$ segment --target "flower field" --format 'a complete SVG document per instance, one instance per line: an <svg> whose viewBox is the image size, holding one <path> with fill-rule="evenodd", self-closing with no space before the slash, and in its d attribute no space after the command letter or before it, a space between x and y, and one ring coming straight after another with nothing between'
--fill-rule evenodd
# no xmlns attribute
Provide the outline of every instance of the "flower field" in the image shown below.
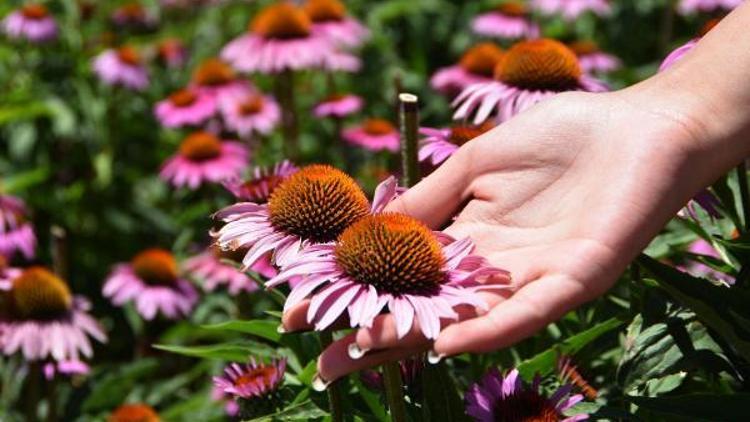
<svg viewBox="0 0 750 422"><path fill-rule="evenodd" d="M595 96L622 90L672 68L742 0L380 0L151 0L129 1L53 0L34 2L7 0L0 9L0 421L492 421L666 420L743 421L750 370L750 236L750 193L745 162L685 203L634 261L623 251L625 271L602 269L615 283L602 295L589 295L550 318L539 308L540 330L446 353L437 348L449 326L470 320L523 290L522 264L483 252L486 240L461 233L458 213L437 207L413 208L405 200L420 180L452 167L468 143L511 142L492 133L567 92ZM455 186L445 184L434 191L466 204ZM526 254L527 260L546 260L544 254ZM442 215L438 225L423 216Z"/></svg>

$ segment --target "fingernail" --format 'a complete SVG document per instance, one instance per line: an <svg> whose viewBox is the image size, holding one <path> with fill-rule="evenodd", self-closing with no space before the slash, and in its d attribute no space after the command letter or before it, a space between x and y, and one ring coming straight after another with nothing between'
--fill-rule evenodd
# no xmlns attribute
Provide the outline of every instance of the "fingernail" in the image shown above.
<svg viewBox="0 0 750 422"><path fill-rule="evenodd" d="M282 334L288 333L287 332L287 331L283 324L279 324L276 329L277 333Z"/></svg>
<svg viewBox="0 0 750 422"><path fill-rule="evenodd" d="M312 381L312 386L315 391L319 392L323 392L327 389L330 384L330 382L326 382L320 375L321 374L316 373Z"/></svg>
<svg viewBox="0 0 750 422"><path fill-rule="evenodd" d="M369 349L361 349L357 343L350 343L347 348L348 352L348 356L353 360L357 360L363 357L369 350Z"/></svg>
<svg viewBox="0 0 750 422"><path fill-rule="evenodd" d="M434 365L439 363L443 358L446 355L439 354L433 350L430 350L427 355L427 359L429 363Z"/></svg>

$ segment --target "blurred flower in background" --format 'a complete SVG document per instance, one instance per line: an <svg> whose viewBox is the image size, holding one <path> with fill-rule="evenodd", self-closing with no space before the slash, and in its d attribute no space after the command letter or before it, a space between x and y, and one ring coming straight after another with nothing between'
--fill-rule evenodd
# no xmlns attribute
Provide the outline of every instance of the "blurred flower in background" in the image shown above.
<svg viewBox="0 0 750 422"><path fill-rule="evenodd" d="M10 259L19 251L27 260L35 256L36 238L33 227L29 219L28 212L25 203L19 198L9 195L0 194L0 254Z"/></svg>
<svg viewBox="0 0 750 422"><path fill-rule="evenodd" d="M140 3L136 1L126 3L116 8L112 13L110 19L115 26L136 30L145 30L154 28L157 23L156 17L152 14Z"/></svg>
<svg viewBox="0 0 750 422"><path fill-rule="evenodd" d="M321 117L343 118L356 113L362 109L364 102L362 98L356 95L350 94L334 94L329 96L319 103L313 108L313 115L317 117Z"/></svg>
<svg viewBox="0 0 750 422"><path fill-rule="evenodd" d="M197 66L192 75L191 82L191 86L198 90L209 94L218 100L224 95L239 91L244 92L252 87L248 81L238 79L233 69L227 64L221 60L216 58L209 58L204 60Z"/></svg>
<svg viewBox="0 0 750 422"><path fill-rule="evenodd" d="M214 377L214 384L225 396L232 397L239 405L241 418L251 418L269 413L283 405L282 398L279 390L283 382L286 369L286 359L273 360L269 363L264 363L251 358L249 363L243 365L235 363L230 364L225 368L223 376Z"/></svg>
<svg viewBox="0 0 750 422"><path fill-rule="evenodd" d="M3 30L8 37L16 39L22 39L30 42L37 43L49 42L56 39L58 35L58 27L56 22L44 5L35 3L29 3L14 11L13 11L4 18L0 24Z"/></svg>
<svg viewBox="0 0 750 422"><path fill-rule="evenodd" d="M222 262L222 259L231 259L217 247L213 246L200 254L186 260L183 265L184 272L192 278L199 280L205 291L214 291L218 286L227 285L230 295L236 295L242 292L253 292L258 290L258 285L246 274L238 270L238 268L229 264ZM276 270L268 261L260 260L250 269L268 278L276 274Z"/></svg>
<svg viewBox="0 0 750 422"><path fill-rule="evenodd" d="M592 12L598 15L608 15L611 11L611 6L608 0L532 0L532 6L543 13L548 14L559 14L568 20L574 20L582 14L586 12Z"/></svg>
<svg viewBox="0 0 750 422"><path fill-rule="evenodd" d="M504 39L536 38L540 35L540 30L537 24L531 21L531 16L525 4L520 1L508 1L501 4L491 11L481 14L474 18L471 25L474 32L479 35Z"/></svg>
<svg viewBox="0 0 750 422"><path fill-rule="evenodd" d="M77 376L84 376L90 374L90 367L86 363L76 360L69 360L71 361L50 362L45 364L43 369L44 375L47 380L51 380L58 376L66 376L70 377Z"/></svg>
<svg viewBox="0 0 750 422"><path fill-rule="evenodd" d="M169 128L175 128L185 126L200 126L216 114L217 108L217 102L216 98L208 93L189 88L185 88L174 92L165 99L155 104L154 111L157 118L162 125Z"/></svg>
<svg viewBox="0 0 750 422"><path fill-rule="evenodd" d="M379 118L368 118L359 125L347 128L342 131L341 135L344 140L350 144L359 146L371 151L386 151L395 152L399 150L400 144L400 134L398 130L392 123L387 120Z"/></svg>
<svg viewBox="0 0 750 422"><path fill-rule="evenodd" d="M7 259L4 255L0 254L0 291L7 291L11 289L13 284L13 280L21 274L22 269L18 268L10 267ZM2 315L1 311L0 315Z"/></svg>
<svg viewBox="0 0 750 422"><path fill-rule="evenodd" d="M457 149L469 141L492 129L494 126L493 122L488 121L480 125L458 124L449 128L441 129L423 127L419 129L419 133L425 137L420 142L420 147L418 155L420 161L429 161L436 166L440 164L453 154Z"/></svg>
<svg viewBox="0 0 750 422"><path fill-rule="evenodd" d="M439 69L434 73L430 79L430 85L438 91L452 98L469 86L473 84L492 81L495 68L503 55L503 51L497 44L490 42L483 42L475 45L468 49L463 55L457 64Z"/></svg>
<svg viewBox="0 0 750 422"><path fill-rule="evenodd" d="M340 0L307 0L303 6L303 10L309 17L312 23L312 32L327 38L334 43L344 47L359 47L369 38L369 30L357 20L347 15L347 11L345 5Z"/></svg>
<svg viewBox="0 0 750 422"><path fill-rule="evenodd" d="M238 91L223 97L221 101L220 108L223 119L226 129L236 132L243 138L248 138L254 133L266 135L275 129L279 122L281 114L279 106L274 98L263 94L255 90L249 90L244 92Z"/></svg>
<svg viewBox="0 0 750 422"><path fill-rule="evenodd" d="M588 40L584 40L571 43L568 46L577 56L582 71L588 73L608 73L619 69L622 65L620 59L613 55L603 52L595 42Z"/></svg>
<svg viewBox="0 0 750 422"><path fill-rule="evenodd" d="M238 142L227 140L220 140L217 136L205 131L196 131L184 138L176 154L169 158L164 164L159 174L161 178L178 188L185 187L195 190L204 183L218 183L224 180L238 176L248 165L249 152L245 146Z"/></svg>
<svg viewBox="0 0 750 422"><path fill-rule="evenodd" d="M161 419L156 411L151 407L145 404L126 404L120 406L107 417L107 422L161 422Z"/></svg>
<svg viewBox="0 0 750 422"><path fill-rule="evenodd" d="M144 65L140 54L133 46L125 45L115 49L109 49L104 51L95 57L93 64L93 70L102 81L106 84L120 86L138 91L146 89L149 84L149 79L147 70Z"/></svg>
<svg viewBox="0 0 750 422"><path fill-rule="evenodd" d="M731 10L740 5L743 0L681 0L677 8L680 13L685 14L692 14L702 12L713 12L719 10Z"/></svg>
<svg viewBox="0 0 750 422"><path fill-rule="evenodd" d="M186 64L188 57L188 50L180 38L166 38L159 42L157 46L157 57L160 62L170 68L181 68Z"/></svg>
<svg viewBox="0 0 750 422"><path fill-rule="evenodd" d="M237 200L242 201L247 201L260 204L267 203L274 190L291 175L298 171L298 168L288 160L285 160L276 164L272 167L265 167L257 166L252 169L249 177L243 180L239 178L227 179L223 184L226 189L234 195Z"/></svg>

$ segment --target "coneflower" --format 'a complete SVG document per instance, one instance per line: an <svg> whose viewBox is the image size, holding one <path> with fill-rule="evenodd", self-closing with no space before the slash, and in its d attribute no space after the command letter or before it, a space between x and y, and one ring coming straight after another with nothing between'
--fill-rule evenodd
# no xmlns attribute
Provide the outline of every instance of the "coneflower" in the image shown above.
<svg viewBox="0 0 750 422"><path fill-rule="evenodd" d="M225 396L233 398L239 406L239 416L243 418L253 418L270 413L280 408L283 404L283 391L279 388L282 386L286 367L286 359L275 360L267 364L251 358L249 363L243 365L235 363L229 365L225 368L223 376L214 377L214 384Z"/></svg>
<svg viewBox="0 0 750 422"><path fill-rule="evenodd" d="M44 5L35 3L29 3L13 11L0 22L3 31L8 37L16 39L23 39L33 43L40 43L52 41L56 39L58 35L58 27L56 22Z"/></svg>
<svg viewBox="0 0 750 422"><path fill-rule="evenodd" d="M519 1L507 1L497 6L494 10L478 15L472 22L472 30L479 35L507 39L535 38L539 36L540 30L538 26L530 18L530 13L525 4Z"/></svg>
<svg viewBox="0 0 750 422"><path fill-rule="evenodd" d="M488 121L480 125L458 124L449 128L441 129L425 127L419 129L419 133L425 137L420 142L420 148L418 154L419 161L429 161L434 165L439 165L449 157L464 144L494 128L493 122Z"/></svg>
<svg viewBox="0 0 750 422"><path fill-rule="evenodd" d="M467 87L477 83L492 81L494 70L503 54L503 50L496 44L491 42L483 42L468 48L457 64L441 68L434 73L430 79L430 85L436 90L448 96L453 97Z"/></svg>
<svg viewBox="0 0 750 422"><path fill-rule="evenodd" d="M127 45L114 49L105 50L94 59L93 66L93 70L102 81L106 84L120 86L135 90L143 90L148 86L149 82L147 70L143 64L141 54L132 46Z"/></svg>
<svg viewBox="0 0 750 422"><path fill-rule="evenodd" d="M347 14L346 6L340 0L307 0L302 7L304 11L309 17L312 23L312 31L322 36L343 47L357 47L363 44L369 36L369 32L365 26L357 20Z"/></svg>
<svg viewBox="0 0 750 422"><path fill-rule="evenodd" d="M349 143L366 149L372 151L385 151L398 152L400 145L400 134L398 130L390 121L379 118L370 118L365 120L359 125L346 128L342 131L341 135L343 140Z"/></svg>
<svg viewBox="0 0 750 422"><path fill-rule="evenodd" d="M24 202L19 198L9 195L0 194L0 254L11 259L18 251L27 259L32 258L35 254L35 250L37 242L33 227L29 219L28 211Z"/></svg>

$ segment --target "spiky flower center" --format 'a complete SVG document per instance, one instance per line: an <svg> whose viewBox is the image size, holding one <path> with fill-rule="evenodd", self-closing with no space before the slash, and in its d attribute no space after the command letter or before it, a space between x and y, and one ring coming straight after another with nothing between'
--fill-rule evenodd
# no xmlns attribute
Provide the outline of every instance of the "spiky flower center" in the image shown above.
<svg viewBox="0 0 750 422"><path fill-rule="evenodd" d="M563 44L557 41L549 39L540 39L517 43L503 55L495 70L495 78L509 85L524 89L539 90L564 91L577 87L582 73L575 53Z"/></svg>
<svg viewBox="0 0 750 422"><path fill-rule="evenodd" d="M527 10L524 4L516 1L512 1L501 4L496 8L500 13L508 16L521 17L527 15Z"/></svg>
<svg viewBox="0 0 750 422"><path fill-rule="evenodd" d="M169 100L174 106L179 107L186 107L191 105L195 103L197 97L194 92L188 89L182 89L173 93L169 96Z"/></svg>
<svg viewBox="0 0 750 422"><path fill-rule="evenodd" d="M139 65L141 60L138 51L134 47L130 46L121 46L117 51L117 55L120 61L126 64L133 66Z"/></svg>
<svg viewBox="0 0 750 422"><path fill-rule="evenodd" d="M531 390L517 391L511 395L498 399L494 405L493 412L496 421L505 422L556 422L561 420L559 413L551 403L544 397L535 391Z"/></svg>
<svg viewBox="0 0 750 422"><path fill-rule="evenodd" d="M160 422L160 418L153 408L144 404L129 404L127 405L123 405L117 408L108 418L108 422Z"/></svg>
<svg viewBox="0 0 750 422"><path fill-rule="evenodd" d="M313 22L317 23L324 22L331 22L342 21L346 14L346 7L340 0L308 0L304 6L304 10Z"/></svg>
<svg viewBox="0 0 750 422"><path fill-rule="evenodd" d="M270 39L285 39L302 38L308 36L311 30L311 20L305 12L290 2L283 1L278 3L268 6L261 10L255 18L251 21L249 29L254 33Z"/></svg>
<svg viewBox="0 0 750 422"><path fill-rule="evenodd" d="M201 63L193 74L192 79L195 84L202 86L207 86L211 87L220 86L234 81L236 77L235 73L229 65L216 58L210 58Z"/></svg>
<svg viewBox="0 0 750 422"><path fill-rule="evenodd" d="M221 153L221 141L214 135L208 132L202 131L198 131L187 136L182 142L179 148L179 154L191 161L198 162L212 159L218 157Z"/></svg>
<svg viewBox="0 0 750 422"><path fill-rule="evenodd" d="M366 216L343 232L335 249L335 254L337 262L344 272L356 282L373 286L380 292L398 296L406 294L413 295L430 296L436 294L447 278L443 268L445 262L441 246L430 230L419 221L406 215L395 213L386 213Z"/></svg>
<svg viewBox="0 0 750 422"><path fill-rule="evenodd" d="M49 15L48 9L44 6L40 4L28 4L21 7L21 12L24 17L30 19L35 20L39 20L45 18Z"/></svg>
<svg viewBox="0 0 750 422"><path fill-rule="evenodd" d="M59 318L69 312L72 307L72 296L68 287L64 281L43 267L30 267L13 280L13 284L11 292L14 312L20 319L47 320Z"/></svg>
<svg viewBox="0 0 750 422"><path fill-rule="evenodd" d="M325 165L312 165L299 170L276 188L270 198L268 203L271 223L276 229L316 243L332 242L350 225L369 213L369 203L363 192L353 179L338 169Z"/></svg>
<svg viewBox="0 0 750 422"><path fill-rule="evenodd" d="M582 56L592 54L601 51L596 43L590 40L580 40L571 43L567 46L578 56Z"/></svg>
<svg viewBox="0 0 750 422"><path fill-rule="evenodd" d="M460 146L492 129L494 126L489 120L479 125L456 125L452 127L449 139L453 144Z"/></svg>
<svg viewBox="0 0 750 422"><path fill-rule="evenodd" d="M370 135L376 136L380 136L390 134L396 131L395 126L388 121L384 119L376 118L370 118L365 121L362 126L364 132Z"/></svg>
<svg viewBox="0 0 750 422"><path fill-rule="evenodd" d="M266 389L270 389L274 387L273 383L274 379L278 372L274 366L268 365L262 365L252 369L247 369L247 371L233 381L236 387L242 387L248 385L262 385Z"/></svg>
<svg viewBox="0 0 750 422"><path fill-rule="evenodd" d="M136 275L148 285L158 286L173 285L178 277L178 269L176 261L171 253L163 249L151 248L143 251L136 255L131 262L132 268Z"/></svg>
<svg viewBox="0 0 750 422"><path fill-rule="evenodd" d="M504 53L500 47L491 42L484 42L473 46L465 52L458 64L467 72L492 78L494 70Z"/></svg>
<svg viewBox="0 0 750 422"><path fill-rule="evenodd" d="M256 114L262 111L264 106L264 101L263 97L259 95L255 95L250 97L244 101L239 104L239 113L244 116L248 116Z"/></svg>

